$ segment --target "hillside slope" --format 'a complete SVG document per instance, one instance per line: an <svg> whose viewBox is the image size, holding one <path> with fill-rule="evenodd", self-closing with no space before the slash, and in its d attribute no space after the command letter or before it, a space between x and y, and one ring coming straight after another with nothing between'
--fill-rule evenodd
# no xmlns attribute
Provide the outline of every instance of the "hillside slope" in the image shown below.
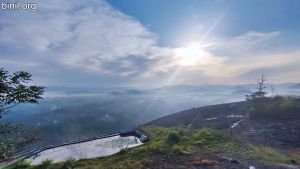
<svg viewBox="0 0 300 169"><path fill-rule="evenodd" d="M222 104L190 109L184 111L160 118L149 123L146 125L154 125L166 127L183 126L189 126L196 129L201 128L210 128L214 129L221 130L226 133L231 133L230 128L234 123L239 122L239 125L233 129L233 136L253 144L259 144L269 146L275 146L278 148L286 149L287 148L295 149L300 148L300 121L296 119L294 120L268 120L264 119L256 120L247 118L247 115L245 110L247 106L247 102L238 102L236 103Z"/></svg>

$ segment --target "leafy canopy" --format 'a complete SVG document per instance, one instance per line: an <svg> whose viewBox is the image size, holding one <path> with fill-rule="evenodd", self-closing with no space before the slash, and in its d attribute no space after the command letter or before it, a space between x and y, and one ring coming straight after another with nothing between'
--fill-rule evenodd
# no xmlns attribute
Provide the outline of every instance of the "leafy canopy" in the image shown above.
<svg viewBox="0 0 300 169"><path fill-rule="evenodd" d="M9 72L2 68L0 68L0 119L2 114L2 113L18 104L23 103L31 103L36 104L38 103L38 99L42 99L42 97L41 97L44 92L44 86L28 85L28 84L31 80L32 75L27 72L23 71L18 71L12 74L9 74Z"/></svg>

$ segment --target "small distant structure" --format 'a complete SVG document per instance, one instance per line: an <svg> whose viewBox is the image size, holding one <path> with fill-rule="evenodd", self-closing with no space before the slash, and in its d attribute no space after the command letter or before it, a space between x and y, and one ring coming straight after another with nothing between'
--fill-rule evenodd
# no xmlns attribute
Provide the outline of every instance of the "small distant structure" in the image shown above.
<svg viewBox="0 0 300 169"><path fill-rule="evenodd" d="M231 128L235 128L239 126L239 123L243 120L239 120L239 121L234 123L231 127Z"/></svg>
<svg viewBox="0 0 300 169"><path fill-rule="evenodd" d="M242 118L243 116L244 115L239 115L232 114L228 115L225 117L230 118Z"/></svg>
<svg viewBox="0 0 300 169"><path fill-rule="evenodd" d="M231 128L230 132L231 138L233 135L233 129L239 126L239 123L243 120L240 120L236 122L229 128Z"/></svg>
<svg viewBox="0 0 300 169"><path fill-rule="evenodd" d="M144 134L139 138L142 143L145 143L149 141L149 138L145 135Z"/></svg>
<svg viewBox="0 0 300 169"><path fill-rule="evenodd" d="M208 118L206 119L207 121L214 120L218 119L218 117L211 117L213 118Z"/></svg>
<svg viewBox="0 0 300 169"><path fill-rule="evenodd" d="M143 143L147 142L149 141L149 137L144 134L143 133L143 132L137 129L129 128L127 129L123 129L119 131L121 137L134 136L138 138L139 138L139 140Z"/></svg>
<svg viewBox="0 0 300 169"><path fill-rule="evenodd" d="M192 128L192 123L191 123L186 126L187 130L191 130L193 127Z"/></svg>

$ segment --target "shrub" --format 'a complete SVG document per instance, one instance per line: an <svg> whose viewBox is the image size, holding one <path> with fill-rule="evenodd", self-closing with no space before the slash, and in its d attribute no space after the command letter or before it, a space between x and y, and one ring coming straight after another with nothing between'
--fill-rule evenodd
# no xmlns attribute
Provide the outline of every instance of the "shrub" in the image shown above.
<svg viewBox="0 0 300 169"><path fill-rule="evenodd" d="M178 132L174 132L174 131L170 133L169 134L167 138L167 142L172 144L176 144L180 142L180 137Z"/></svg>
<svg viewBox="0 0 300 169"><path fill-rule="evenodd" d="M291 159L289 160L291 164L298 164L296 160L295 159Z"/></svg>
<svg viewBox="0 0 300 169"><path fill-rule="evenodd" d="M20 162L16 162L11 168L12 169L28 169L30 166L30 162L24 161L18 161Z"/></svg>
<svg viewBox="0 0 300 169"><path fill-rule="evenodd" d="M52 162L54 161L47 159L43 161L42 160L41 165L40 163L37 167L36 165L36 169L52 169Z"/></svg>
<svg viewBox="0 0 300 169"><path fill-rule="evenodd" d="M65 162L61 168L62 169L74 169L75 167L75 159L73 158L69 158L69 159L65 161Z"/></svg>

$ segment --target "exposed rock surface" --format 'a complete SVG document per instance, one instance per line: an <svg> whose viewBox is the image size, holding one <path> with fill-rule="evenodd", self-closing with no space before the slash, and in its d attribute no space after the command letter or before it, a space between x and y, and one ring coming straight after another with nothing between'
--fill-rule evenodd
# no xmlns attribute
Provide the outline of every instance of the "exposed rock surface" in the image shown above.
<svg viewBox="0 0 300 169"><path fill-rule="evenodd" d="M224 104L195 108L160 118L146 125L156 125L166 127L183 126L189 128L211 128L219 130L228 135L231 135L236 138L254 145L262 145L276 148L286 152L300 150L300 120L276 120L278 121L270 120L260 120L248 119L246 111L247 106L246 102L234 103ZM299 169L298 165L270 164L265 164L256 160L248 161L246 165L239 161L238 157L235 159L221 157L208 155L204 157L199 157L191 159L187 157L182 157L181 162L177 158L176 162L172 162L165 159L165 163L163 168L192 168L211 169L216 168L225 169L249 169L250 166L259 169ZM204 159L211 160L213 165L202 165L199 161ZM198 160L198 163L192 162ZM178 165L173 164L178 162ZM232 125L236 123L239 124Z"/></svg>
<svg viewBox="0 0 300 169"><path fill-rule="evenodd" d="M293 148L300 148L300 120L281 121L261 120L253 120L245 117L247 116L245 111L246 107L246 102L239 102L237 103L233 103L202 107L183 111L178 113L163 117L151 122L147 125L156 125L168 127L177 126L187 126L193 128L204 128L202 127L224 130L224 132L230 133L230 127L235 123L242 120L232 131L233 136L242 139L251 143L277 147L278 148L286 149Z"/></svg>

